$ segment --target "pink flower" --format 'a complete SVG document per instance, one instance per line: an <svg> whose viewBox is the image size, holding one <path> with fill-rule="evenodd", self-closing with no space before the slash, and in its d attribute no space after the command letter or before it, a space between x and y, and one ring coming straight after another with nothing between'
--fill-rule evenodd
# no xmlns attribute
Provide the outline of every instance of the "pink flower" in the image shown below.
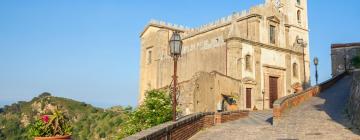
<svg viewBox="0 0 360 140"><path fill-rule="evenodd" d="M48 123L49 121L49 116L47 115L43 115L41 118L43 122Z"/></svg>

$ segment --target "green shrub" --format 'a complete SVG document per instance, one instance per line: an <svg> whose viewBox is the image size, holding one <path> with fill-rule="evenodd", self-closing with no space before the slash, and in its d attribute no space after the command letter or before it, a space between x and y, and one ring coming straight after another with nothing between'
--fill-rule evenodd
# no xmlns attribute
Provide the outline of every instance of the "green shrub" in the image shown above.
<svg viewBox="0 0 360 140"><path fill-rule="evenodd" d="M125 137L136 133L146 129L163 123L171 120L172 118L172 109L171 100L169 96L166 92L158 90L151 90L153 91L148 91L145 99L143 104L138 107L137 109L130 113L129 114L128 121L125 122L121 129L121 131L118 138L120 139Z"/></svg>

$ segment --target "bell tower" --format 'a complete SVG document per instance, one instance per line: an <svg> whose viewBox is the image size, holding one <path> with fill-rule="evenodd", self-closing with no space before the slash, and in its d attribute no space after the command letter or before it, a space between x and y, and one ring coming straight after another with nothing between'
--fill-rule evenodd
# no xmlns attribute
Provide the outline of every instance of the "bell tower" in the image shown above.
<svg viewBox="0 0 360 140"><path fill-rule="evenodd" d="M303 28L308 29L308 19L307 4L307 0L266 0L266 3L269 4L271 3L272 4L277 8L284 14L288 17L288 23L286 24L300 26Z"/></svg>

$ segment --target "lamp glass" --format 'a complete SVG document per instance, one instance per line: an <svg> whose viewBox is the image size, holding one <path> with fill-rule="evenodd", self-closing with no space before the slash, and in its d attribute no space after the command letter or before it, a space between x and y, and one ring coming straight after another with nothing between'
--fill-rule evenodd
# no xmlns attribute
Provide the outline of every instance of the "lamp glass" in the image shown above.
<svg viewBox="0 0 360 140"><path fill-rule="evenodd" d="M170 39L169 44L170 44L169 48L170 46L170 55L173 56L177 56L181 55L182 47L182 43L181 36L176 32L175 31Z"/></svg>
<svg viewBox="0 0 360 140"><path fill-rule="evenodd" d="M314 60L314 64L317 65L318 65L319 61L317 57L315 57Z"/></svg>

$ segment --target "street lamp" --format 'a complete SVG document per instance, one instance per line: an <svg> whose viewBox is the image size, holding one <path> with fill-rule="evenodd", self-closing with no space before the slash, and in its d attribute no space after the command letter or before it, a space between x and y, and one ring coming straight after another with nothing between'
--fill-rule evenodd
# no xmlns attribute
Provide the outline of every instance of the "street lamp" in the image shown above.
<svg viewBox="0 0 360 140"><path fill-rule="evenodd" d="M176 121L176 107L177 103L176 99L177 87L177 62L179 57L181 56L182 46L183 43L180 34L176 31L174 31L172 37L170 38L169 45L170 55L173 59L174 63L174 72L173 79L174 83L173 88L172 99L173 105L172 103L173 112L173 116L172 120L175 121Z"/></svg>
<svg viewBox="0 0 360 140"><path fill-rule="evenodd" d="M313 61L314 61L314 64L316 69L315 76L316 80L316 84L318 84L318 68L317 67L319 63L319 61L317 57L315 57Z"/></svg>

